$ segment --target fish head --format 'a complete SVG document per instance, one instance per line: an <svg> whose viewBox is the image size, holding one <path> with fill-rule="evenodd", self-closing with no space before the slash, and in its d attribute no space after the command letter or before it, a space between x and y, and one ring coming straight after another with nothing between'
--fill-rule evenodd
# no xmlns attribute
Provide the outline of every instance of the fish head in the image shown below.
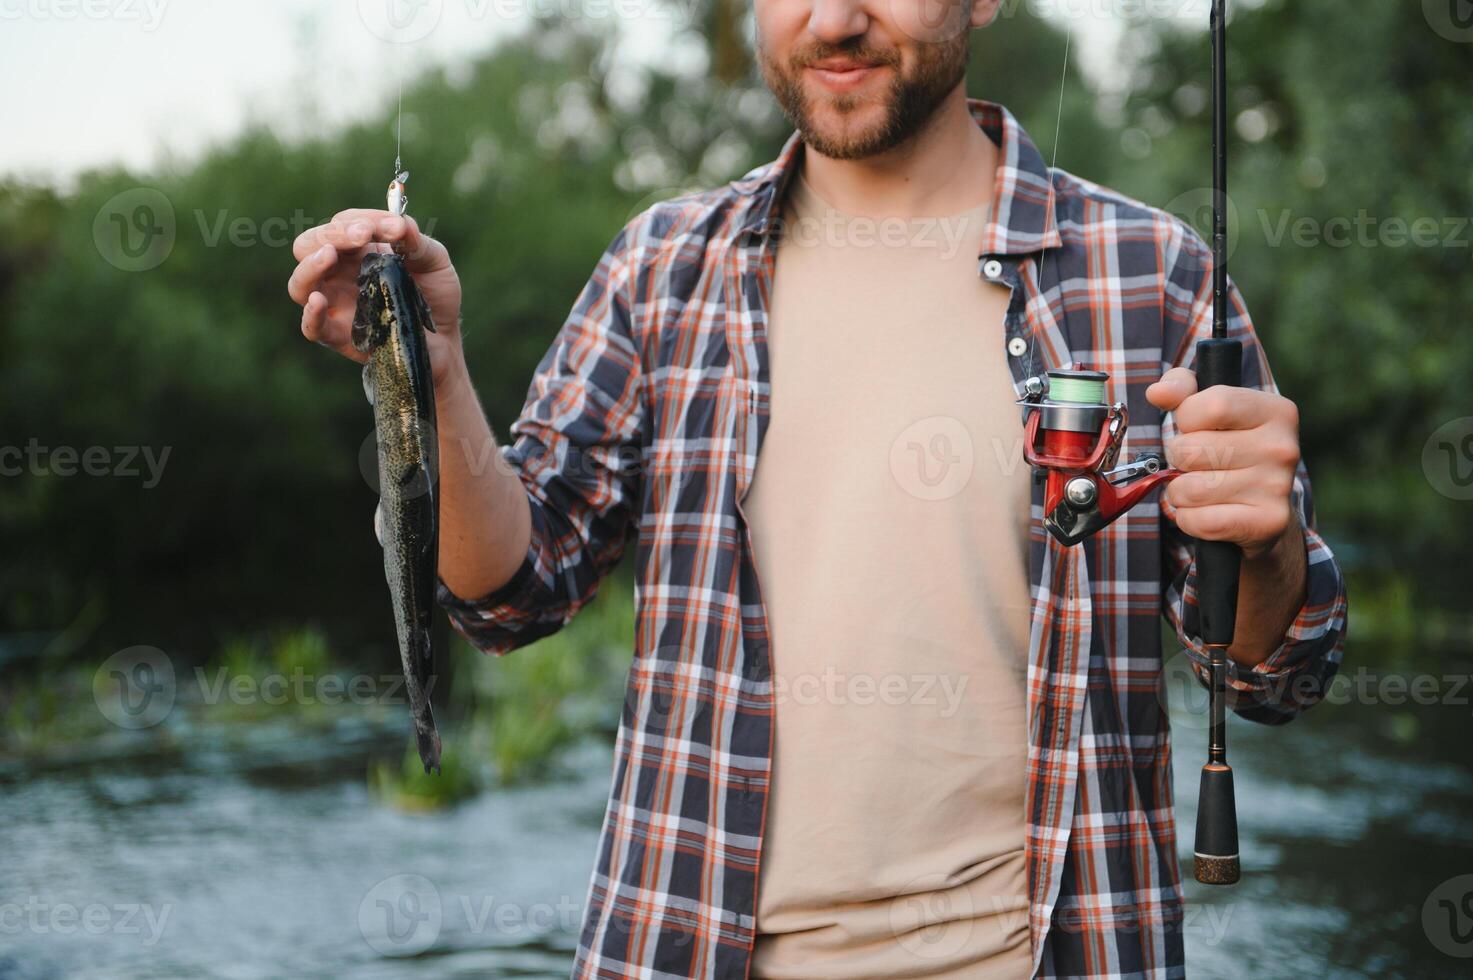
<svg viewBox="0 0 1473 980"><path fill-rule="evenodd" d="M357 303L351 333L352 344L359 352L370 352L387 342L394 324L396 294L402 287L402 278L405 274L401 257L391 253L370 252L364 256L359 270Z"/></svg>

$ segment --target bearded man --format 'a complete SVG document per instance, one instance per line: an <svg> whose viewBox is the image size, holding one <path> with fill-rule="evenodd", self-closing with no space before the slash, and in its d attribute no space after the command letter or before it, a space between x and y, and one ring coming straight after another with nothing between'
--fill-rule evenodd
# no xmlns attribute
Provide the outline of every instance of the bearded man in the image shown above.
<svg viewBox="0 0 1473 980"><path fill-rule="evenodd" d="M1005 107L966 96L969 33L996 20L1000 0L754 0L762 74L796 130L777 159L720 188L652 206L615 235L536 372L500 466L478 465L496 445L470 381L459 337L461 287L448 253L405 216L353 209L300 236L289 292L303 307L303 334L350 357L355 272L362 254L400 244L441 331L430 336L441 438L440 603L479 649L503 655L563 628L634 541L636 641L615 749L612 786L573 969L575 978L779 978L1178 977L1184 975L1183 916L1159 622L1164 614L1194 669L1202 671L1191 538L1235 542L1244 556L1228 682L1233 710L1257 722L1282 723L1318 700L1340 659L1346 608L1341 572L1313 525L1309 481L1298 451L1296 406L1278 393L1241 296L1231 287L1229 334L1243 343L1242 388L1198 390L1190 358L1212 321L1211 254L1197 234L1172 216L1051 167ZM1023 462L1018 400L1033 375L1079 362L1109 373L1107 400L1129 405L1128 453L1162 451L1185 475L1084 543L1067 548L1042 530L1042 491Z"/></svg>

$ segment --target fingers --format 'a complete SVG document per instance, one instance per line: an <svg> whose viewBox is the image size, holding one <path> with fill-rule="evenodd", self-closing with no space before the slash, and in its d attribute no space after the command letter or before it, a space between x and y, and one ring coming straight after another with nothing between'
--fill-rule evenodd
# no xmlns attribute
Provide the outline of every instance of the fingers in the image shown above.
<svg viewBox="0 0 1473 980"><path fill-rule="evenodd" d="M378 209L349 209L338 213L330 222L304 231L293 242L293 253L299 263L288 280L288 295L302 307L301 329L304 336L362 363L367 357L351 346L351 322L356 300L356 272L364 253L385 252L392 248L404 255L407 268L417 275L452 269L448 252L442 244L421 232L414 219Z"/></svg>
<svg viewBox="0 0 1473 980"><path fill-rule="evenodd" d="M1235 503L1266 505L1288 498L1293 488L1293 475L1260 468L1251 469L1196 471L1184 473L1170 482L1164 495L1173 507L1185 509Z"/></svg>
<svg viewBox="0 0 1473 980"><path fill-rule="evenodd" d="M338 252L330 245L325 244L301 261L289 280L288 291L292 299L303 306L301 329L306 338L358 360L351 344L349 317L341 314L342 303L351 301L353 292L342 283L324 280L338 264ZM338 301L340 315L335 318L332 314L334 298Z"/></svg>
<svg viewBox="0 0 1473 980"><path fill-rule="evenodd" d="M317 249L302 258L290 277L288 283L288 292L292 299L300 305L305 305L309 297L317 288L323 277L337 264L338 252L331 244L323 244Z"/></svg>
<svg viewBox="0 0 1473 980"><path fill-rule="evenodd" d="M1296 518L1293 510L1287 501L1279 501L1269 505L1252 505L1235 503L1178 509L1172 517L1180 530L1186 534L1202 540L1229 541L1242 545L1278 539Z"/></svg>
<svg viewBox="0 0 1473 980"><path fill-rule="evenodd" d="M1171 466L1188 472L1241 469L1255 465L1259 460L1257 449L1259 435L1255 432L1223 431L1199 431L1167 439L1165 447L1166 460Z"/></svg>
<svg viewBox="0 0 1473 980"><path fill-rule="evenodd" d="M1164 448L1168 464L1185 471L1234 470L1265 465L1284 470L1291 475L1296 471L1300 460L1300 445L1295 431L1280 424L1268 424L1257 428L1241 430L1200 430L1168 439Z"/></svg>
<svg viewBox="0 0 1473 980"><path fill-rule="evenodd" d="M302 333L309 340L319 343L331 343L325 339L324 331L327 323L327 315L329 306L327 298L322 292L313 291L304 303L301 324Z"/></svg>
<svg viewBox="0 0 1473 980"><path fill-rule="evenodd" d="M434 272L451 266L448 251L440 242L422 233L415 219L406 215L394 215L386 212L374 220L372 227L372 241L398 247L406 259L407 266L412 273Z"/></svg>
<svg viewBox="0 0 1473 980"><path fill-rule="evenodd" d="M372 225L383 217L391 216L391 212L384 209L362 208L347 208L334 215L331 224L339 224L344 225L355 222L365 221Z"/></svg>
<svg viewBox="0 0 1473 980"><path fill-rule="evenodd" d="M328 299L322 292L313 291L303 305L301 331L306 338L361 363L367 360L367 355L353 347L351 340L351 325L345 317L333 318L330 314L331 309Z"/></svg>
<svg viewBox="0 0 1473 980"><path fill-rule="evenodd" d="M1254 428L1269 420L1273 409L1273 402L1278 396L1255 389L1218 385L1197 393L1183 401L1175 410L1175 420L1178 431L1185 433L1203 430L1238 430Z"/></svg>
<svg viewBox="0 0 1473 980"><path fill-rule="evenodd" d="M404 250L408 267L413 273L428 273L450 268L452 264L447 250L442 243L421 232L412 218L399 217L391 219L404 223Z"/></svg>
<svg viewBox="0 0 1473 980"><path fill-rule="evenodd" d="M293 245L294 256L300 261L328 244L340 252L354 251L375 243L393 245L402 243L402 251L412 272L429 272L448 267L450 263L448 253L442 244L422 233L413 217L391 214L388 210L350 209L337 213L330 223L309 229L298 236Z"/></svg>
<svg viewBox="0 0 1473 980"><path fill-rule="evenodd" d="M1163 411L1173 411L1187 398L1197 391L1196 374L1185 367L1174 367L1165 373L1160 380L1147 387L1146 396L1151 403Z"/></svg>
<svg viewBox="0 0 1473 980"><path fill-rule="evenodd" d="M371 211L344 218L352 212L342 212L329 223L311 228L298 235L293 244L293 255L300 261L327 244L340 251L348 251L361 248L373 239L378 220ZM376 213L388 217L387 212Z"/></svg>
<svg viewBox="0 0 1473 980"><path fill-rule="evenodd" d="M1176 367L1166 372L1161 379L1148 387L1145 394L1149 402L1164 412L1173 412L1175 426L1180 433L1210 430L1241 430L1254 428L1280 417L1292 425L1297 425L1297 410L1292 403L1276 394L1257 389L1218 385L1199 392L1195 373L1186 368Z"/></svg>

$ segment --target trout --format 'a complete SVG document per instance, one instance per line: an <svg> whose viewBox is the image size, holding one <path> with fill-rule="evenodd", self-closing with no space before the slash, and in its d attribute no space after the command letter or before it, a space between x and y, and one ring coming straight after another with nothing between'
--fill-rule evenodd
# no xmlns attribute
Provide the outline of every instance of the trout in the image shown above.
<svg viewBox="0 0 1473 980"><path fill-rule="evenodd" d="M426 772L439 771L441 745L430 704L434 662L430 628L437 580L438 550L438 451L432 373L424 330L436 331L429 309L399 254L371 252L363 257L358 278L358 295L352 334L354 348L370 355L363 371L364 389L374 413L378 461L380 500L375 517L375 529L383 549L385 573L391 597L398 642L419 754Z"/></svg>

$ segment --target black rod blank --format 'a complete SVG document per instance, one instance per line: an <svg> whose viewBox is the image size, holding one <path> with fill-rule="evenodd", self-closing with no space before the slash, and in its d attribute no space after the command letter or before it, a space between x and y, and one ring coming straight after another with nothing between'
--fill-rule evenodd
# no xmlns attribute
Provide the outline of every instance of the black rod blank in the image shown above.
<svg viewBox="0 0 1473 980"><path fill-rule="evenodd" d="M1197 881L1208 884L1233 884L1241 875L1232 771L1226 762L1226 691L1227 649L1233 642L1242 551L1234 543L1218 541L1196 542L1197 592L1201 637L1209 655L1210 669L1209 704L1210 718L1208 759L1201 776L1193 871ZM1199 391L1217 385L1241 386L1242 343L1227 337L1228 301L1227 239L1227 105L1225 0L1213 0L1211 15L1213 138L1213 310L1212 337L1198 342L1196 368Z"/></svg>

